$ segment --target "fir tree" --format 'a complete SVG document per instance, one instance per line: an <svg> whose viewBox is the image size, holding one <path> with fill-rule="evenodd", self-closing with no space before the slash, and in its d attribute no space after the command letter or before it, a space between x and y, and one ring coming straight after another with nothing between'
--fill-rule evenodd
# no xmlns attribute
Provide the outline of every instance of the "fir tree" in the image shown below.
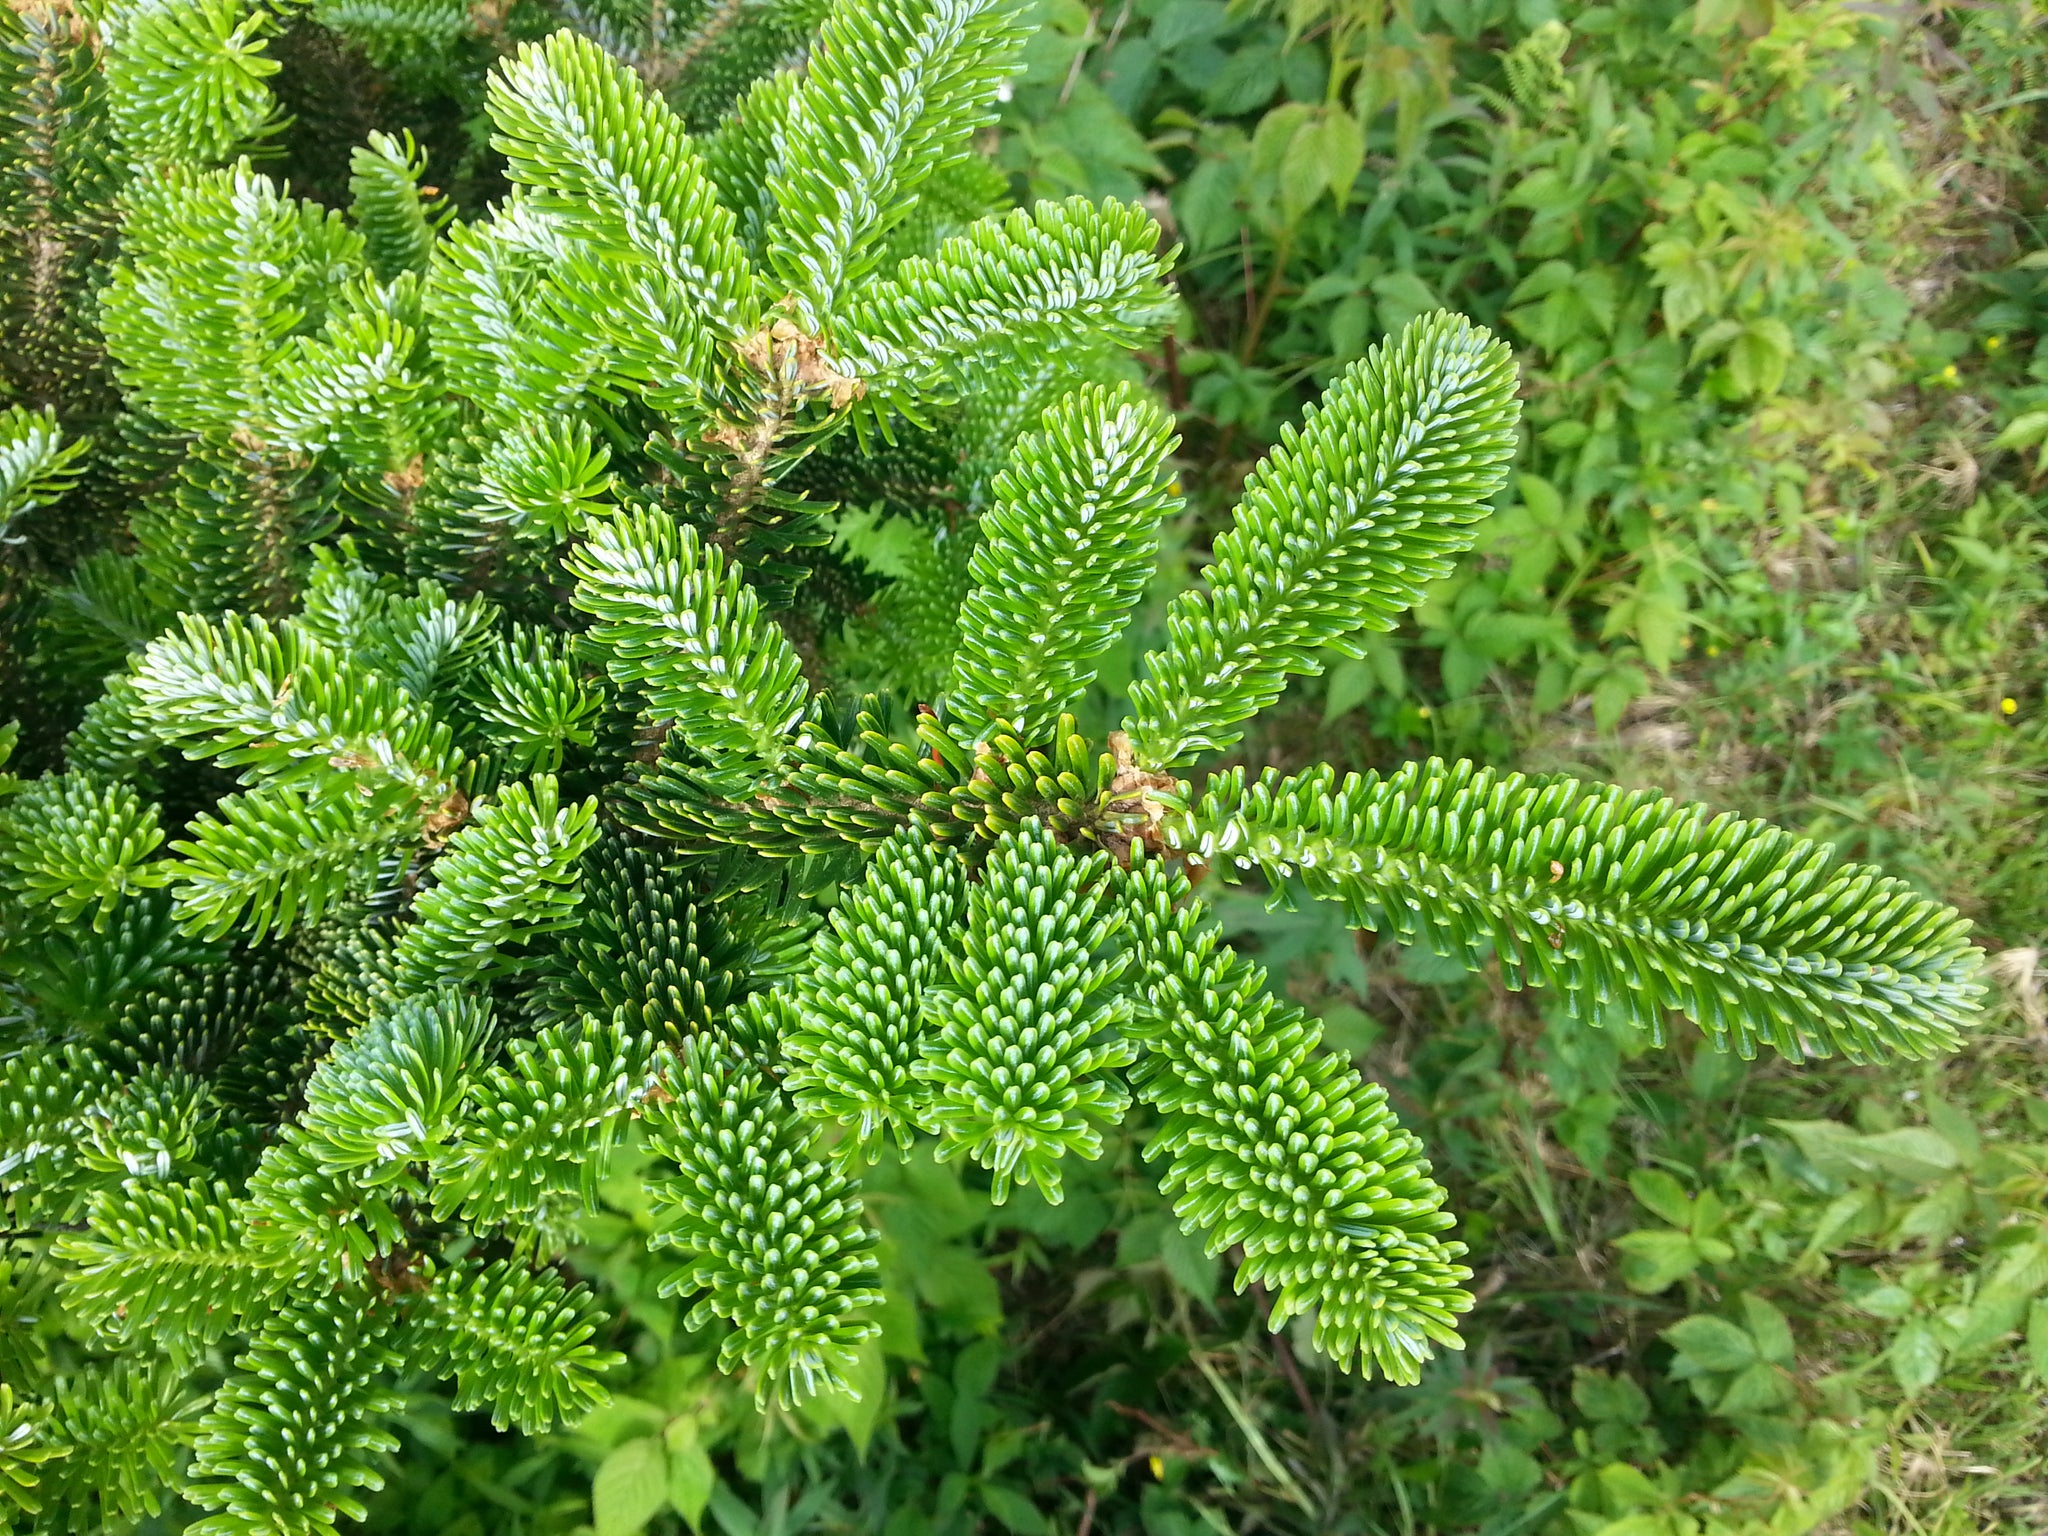
<svg viewBox="0 0 2048 1536"><path fill-rule="evenodd" d="M1431 761L1384 776L1181 772L1232 745L1288 684L1387 625L1470 546L1514 452L1514 370L1503 345L1455 315L1427 315L1350 367L1248 478L1233 522L1132 683L1124 726L1095 740L1075 720L1152 573L1160 524L1178 513L1171 425L1118 360L1171 321L1170 254L1142 208L1077 200L1010 209L971 155L1024 31L1008 0L841 7L807 61L679 113L593 38L564 30L504 58L487 97L514 191L476 222L449 222L403 139L363 146L346 217L300 202L240 153L267 128L262 13L174 0L120 12L105 66L108 122L136 180L99 309L126 425L88 450L39 404L12 410L0 471L9 516L35 516L96 453L151 481L128 557L78 573L73 603L113 674L49 773L6 784L0 850L12 1019L0 1081L0 1169L15 1247L51 1266L90 1371L38 1348L0 1396L0 1494L60 1524L149 1514L172 1483L206 1534L333 1532L377 1483L402 1382L428 1374L503 1425L540 1430L604 1397L598 1297L554 1264L634 1121L653 1151L657 1235L727 1366L783 1402L844 1384L883 1296L860 1175L919 1140L1050 1198L1137 1102L1149 1107L1147 1152L1185 1230L1241 1263L1337 1362L1410 1383L1471 1302L1453 1221L1418 1140L1207 917L1190 874L1298 882L1359 925L1558 993L1588 1027L1689 1017L1725 1050L1864 1059L1950 1050L1978 1004L1973 951L1958 915L1809 841L1646 794ZM763 21L754 69L795 50L795 10ZM878 614L916 620L915 644L883 644Z"/></svg>

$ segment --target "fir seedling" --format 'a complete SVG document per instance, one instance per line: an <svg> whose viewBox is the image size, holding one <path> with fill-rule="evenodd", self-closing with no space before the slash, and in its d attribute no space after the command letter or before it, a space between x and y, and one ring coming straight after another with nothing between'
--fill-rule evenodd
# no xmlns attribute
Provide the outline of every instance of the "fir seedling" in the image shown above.
<svg viewBox="0 0 2048 1536"><path fill-rule="evenodd" d="M671 1287L764 1399L846 1388L886 1296L860 1178L918 1144L1050 1200L1142 1102L1148 1155L1181 1224L1342 1364L1411 1383L1471 1302L1453 1221L1418 1140L1206 915L1190 872L1299 884L1362 926L1557 993L1586 1026L1690 1016L1723 1049L1859 1059L1949 1050L1977 1007L1974 955L1958 915L1809 841L1644 794L1431 761L1379 776L1183 771L1231 746L1288 685L1387 626L1472 544L1516 443L1515 371L1502 344L1455 315L1426 315L1349 367L1247 480L1235 518L1135 673L1121 730L1084 733L1176 513L1172 426L1118 360L1172 318L1160 231L1141 207L1074 200L1012 209L971 152L1024 32L1013 3L902 1L835 11L802 71L724 81L735 116L676 111L646 85L675 36L611 39L559 33L500 62L488 106L514 191L471 224L435 208L415 146L378 138L354 156L350 215L318 211L236 155L268 122L261 14L196 0L124 8L102 82L118 163L144 166L98 311L126 416L105 444L33 398L0 421L5 515L32 522L105 453L148 481L127 554L96 555L55 602L49 657L91 658L109 682L62 749L0 802L10 1030L0 1071L0 1187L94 1356L89 1380L43 1349L0 1395L0 1495L68 1522L149 1512L173 1476L207 1536L331 1533L377 1484L403 1382L425 1373L501 1424L537 1431L603 1399L600 1297L556 1268L636 1120ZM793 48L790 6L761 19L755 70ZM196 82L177 113L150 115L176 79Z"/></svg>

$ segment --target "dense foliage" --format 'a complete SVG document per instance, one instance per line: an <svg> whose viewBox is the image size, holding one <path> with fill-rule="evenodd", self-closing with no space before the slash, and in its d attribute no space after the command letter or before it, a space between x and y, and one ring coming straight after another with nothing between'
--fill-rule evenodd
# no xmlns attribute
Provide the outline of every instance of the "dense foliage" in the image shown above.
<svg viewBox="0 0 2048 1536"><path fill-rule="evenodd" d="M32 0L10 11L0 435L0 704L17 717L1 818L1 1511L27 1530L879 1530L1373 1530L1681 1536L2032 1528L2048 1515L2048 1180L2040 983L2043 598L2035 270L2000 202L2022 194L2039 46L2031 12L1879 16L1845 6L1320 5L724 2L674 7ZM1676 779L1703 801L1802 824L1822 842L1646 791L1483 765L1501 758ZM1989 998L1961 916L1990 938Z"/></svg>

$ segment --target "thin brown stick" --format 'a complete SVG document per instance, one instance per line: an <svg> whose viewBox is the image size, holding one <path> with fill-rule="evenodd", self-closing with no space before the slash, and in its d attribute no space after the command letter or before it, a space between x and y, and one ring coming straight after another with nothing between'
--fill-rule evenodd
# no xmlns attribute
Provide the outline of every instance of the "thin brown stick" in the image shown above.
<svg viewBox="0 0 2048 1536"><path fill-rule="evenodd" d="M1284 1333L1272 1329L1270 1325L1271 1308L1270 1299L1262 1283L1255 1280L1249 1288L1271 1339L1275 1355L1306 1416L1326 1437L1333 1434L1334 1428L1327 1414L1308 1388Z"/></svg>

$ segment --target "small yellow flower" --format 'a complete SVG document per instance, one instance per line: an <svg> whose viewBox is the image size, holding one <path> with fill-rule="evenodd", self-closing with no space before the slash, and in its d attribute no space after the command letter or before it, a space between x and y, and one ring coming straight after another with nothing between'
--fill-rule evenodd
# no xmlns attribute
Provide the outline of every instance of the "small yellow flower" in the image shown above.
<svg viewBox="0 0 2048 1536"><path fill-rule="evenodd" d="M1999 706L2001 713L2009 717L2017 713L2018 707L2018 701L2010 696L2001 698Z"/></svg>
<svg viewBox="0 0 2048 1536"><path fill-rule="evenodd" d="M1149 1468L1156 1481L1163 1481L1165 1472L1165 1466L1162 1458L1156 1454L1149 1457Z"/></svg>
<svg viewBox="0 0 2048 1536"><path fill-rule="evenodd" d="M1953 363L1943 366L1940 376L1945 383L1955 384L1959 379L1959 373L1957 367Z"/></svg>
<svg viewBox="0 0 2048 1536"><path fill-rule="evenodd" d="M1706 654L1711 658L1718 657L1721 653L1721 649L1718 645L1710 644L1707 648Z"/></svg>
<svg viewBox="0 0 2048 1536"><path fill-rule="evenodd" d="M1702 499L1699 505L1702 510L1711 512L1719 510L1720 504L1717 498L1711 496Z"/></svg>
<svg viewBox="0 0 2048 1536"><path fill-rule="evenodd" d="M2005 340L2002 336L1994 335L1985 339L1984 346L1985 350L1990 353L1995 353L2002 349Z"/></svg>
<svg viewBox="0 0 2048 1536"><path fill-rule="evenodd" d="M1419 718L1426 719L1431 718L1432 712L1428 706L1424 705L1419 707L1417 712Z"/></svg>

